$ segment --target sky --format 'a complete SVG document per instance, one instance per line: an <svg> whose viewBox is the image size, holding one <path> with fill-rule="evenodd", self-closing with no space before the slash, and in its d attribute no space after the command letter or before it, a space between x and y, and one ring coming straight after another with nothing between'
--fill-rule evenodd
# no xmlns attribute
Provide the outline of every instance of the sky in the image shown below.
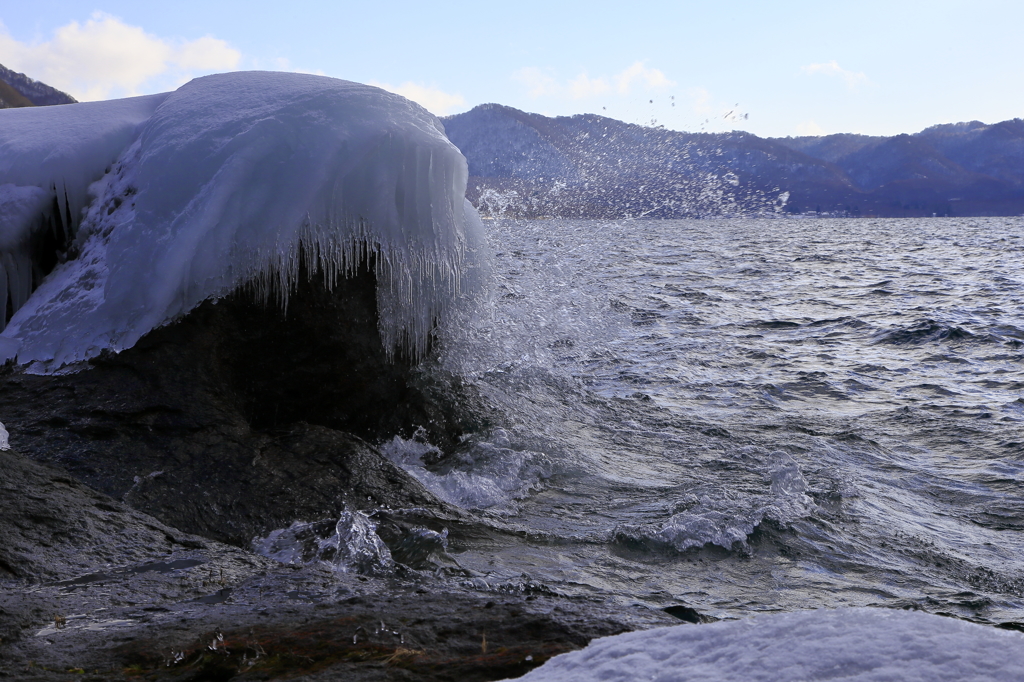
<svg viewBox="0 0 1024 682"><path fill-rule="evenodd" d="M439 116L458 113L489 101L551 116L596 113L631 122L693 132L739 130L775 137L846 132L881 135L915 132L936 124L975 120L991 123L1024 115L1024 2L997 0L728 1L708 2L567 2L523 0L516 2L320 2L97 0L0 0L0 63L63 90L83 101L168 91L194 77L217 72L254 69L308 72L377 85L414 99Z"/></svg>

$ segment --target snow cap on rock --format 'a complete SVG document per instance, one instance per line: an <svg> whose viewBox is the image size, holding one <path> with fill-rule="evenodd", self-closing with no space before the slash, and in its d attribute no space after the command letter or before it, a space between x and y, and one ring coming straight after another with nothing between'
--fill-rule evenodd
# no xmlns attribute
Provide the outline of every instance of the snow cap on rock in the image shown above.
<svg viewBox="0 0 1024 682"><path fill-rule="evenodd" d="M8 355L45 371L131 346L147 332L188 312L204 300L221 297L247 284L284 305L303 264L309 273L323 268L329 285L369 262L377 274L380 336L387 349L423 354L431 330L457 292L474 231L482 229L464 198L467 176L466 160L445 136L440 122L419 105L377 88L320 76L265 72L241 72L198 78L167 95L145 101L157 105L132 134L117 138L123 146L112 165L108 138L96 147L98 174L76 240L77 257L57 267L22 305L1 335ZM125 107L118 102L66 106L63 118L53 120L55 147L66 137L87 135L74 111L91 117L106 105L114 115ZM3 160L6 150L0 140L0 179L17 186L42 186L61 175L61 164L44 176ZM79 189L88 164L67 162ZM31 127L30 117L0 120L8 136L16 135L7 123ZM27 192L10 190L11 202L32 199Z"/></svg>

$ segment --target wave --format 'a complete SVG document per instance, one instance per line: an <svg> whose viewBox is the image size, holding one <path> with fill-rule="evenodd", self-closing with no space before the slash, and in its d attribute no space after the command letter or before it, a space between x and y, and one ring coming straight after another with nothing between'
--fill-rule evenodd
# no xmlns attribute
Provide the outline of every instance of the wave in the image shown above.
<svg viewBox="0 0 1024 682"><path fill-rule="evenodd" d="M325 520L310 523L296 522L287 528L275 530L263 538L256 538L253 542L253 548L256 553L286 564L306 564L321 563L341 572L353 571L366 574L386 574L393 568L394 563L389 549L376 533L376 526L367 514L360 512L343 512L337 521Z"/></svg>
<svg viewBox="0 0 1024 682"><path fill-rule="evenodd" d="M516 501L523 499L543 486L543 481L551 477L554 465L545 453L514 447L508 432L498 427L488 434L487 439L475 442L456 456L444 458L439 467L430 465L443 459L440 450L425 440L422 433L406 440L398 436L378 447L386 457L409 473L433 493L446 502L468 510L484 510L505 514L517 511Z"/></svg>
<svg viewBox="0 0 1024 682"><path fill-rule="evenodd" d="M878 332L872 337L871 341L876 344L911 345L946 341L951 342L965 342L988 343L999 340L994 336L990 334L975 334L961 326L942 322L928 317L917 321L908 326Z"/></svg>
<svg viewBox="0 0 1024 682"><path fill-rule="evenodd" d="M336 519L324 519L313 522L295 522L287 528L274 530L265 537L253 539L252 548L258 554L290 565L324 565L339 573L357 573L367 575L392 575L400 565L415 570L434 570L441 564L454 564L448 554L448 529L443 527L440 532L418 525L424 520L420 513L424 510L408 509L404 510L378 510L374 512L344 512Z"/></svg>
<svg viewBox="0 0 1024 682"><path fill-rule="evenodd" d="M769 487L767 494L745 496L728 492L716 494L690 495L679 503L685 509L674 514L664 523L637 526L621 525L613 531L612 542L680 552L712 545L728 550L747 550L747 540L765 520L785 525L807 515L811 510L813 503L807 492L808 485L796 461L784 451L776 451L768 455L763 472Z"/></svg>

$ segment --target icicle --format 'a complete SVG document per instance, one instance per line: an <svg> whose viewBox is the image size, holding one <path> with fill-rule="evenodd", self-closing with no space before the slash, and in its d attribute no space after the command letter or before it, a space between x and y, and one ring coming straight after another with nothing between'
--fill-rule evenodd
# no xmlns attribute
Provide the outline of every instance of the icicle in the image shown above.
<svg viewBox="0 0 1024 682"><path fill-rule="evenodd" d="M7 320L8 298L8 282L6 270L3 263L3 258L0 258L0 332L6 325Z"/></svg>

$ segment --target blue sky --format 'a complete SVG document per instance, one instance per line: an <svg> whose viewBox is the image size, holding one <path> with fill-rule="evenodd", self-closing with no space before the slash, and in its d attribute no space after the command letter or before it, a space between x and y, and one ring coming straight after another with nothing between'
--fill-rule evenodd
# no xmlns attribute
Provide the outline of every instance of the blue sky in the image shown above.
<svg viewBox="0 0 1024 682"><path fill-rule="evenodd" d="M1024 115L1024 3L995 0L812 2L780 0L776 2L533 2L315 2L94 0L40 0L6 4L0 11L0 63L68 91L80 99L101 99L168 90L196 75L236 69L296 70L381 85L417 100L439 115L455 113L489 101L550 115L596 112L628 121L691 131L743 129L764 136L851 132L887 134L916 131L933 124L969 120L992 122Z"/></svg>

